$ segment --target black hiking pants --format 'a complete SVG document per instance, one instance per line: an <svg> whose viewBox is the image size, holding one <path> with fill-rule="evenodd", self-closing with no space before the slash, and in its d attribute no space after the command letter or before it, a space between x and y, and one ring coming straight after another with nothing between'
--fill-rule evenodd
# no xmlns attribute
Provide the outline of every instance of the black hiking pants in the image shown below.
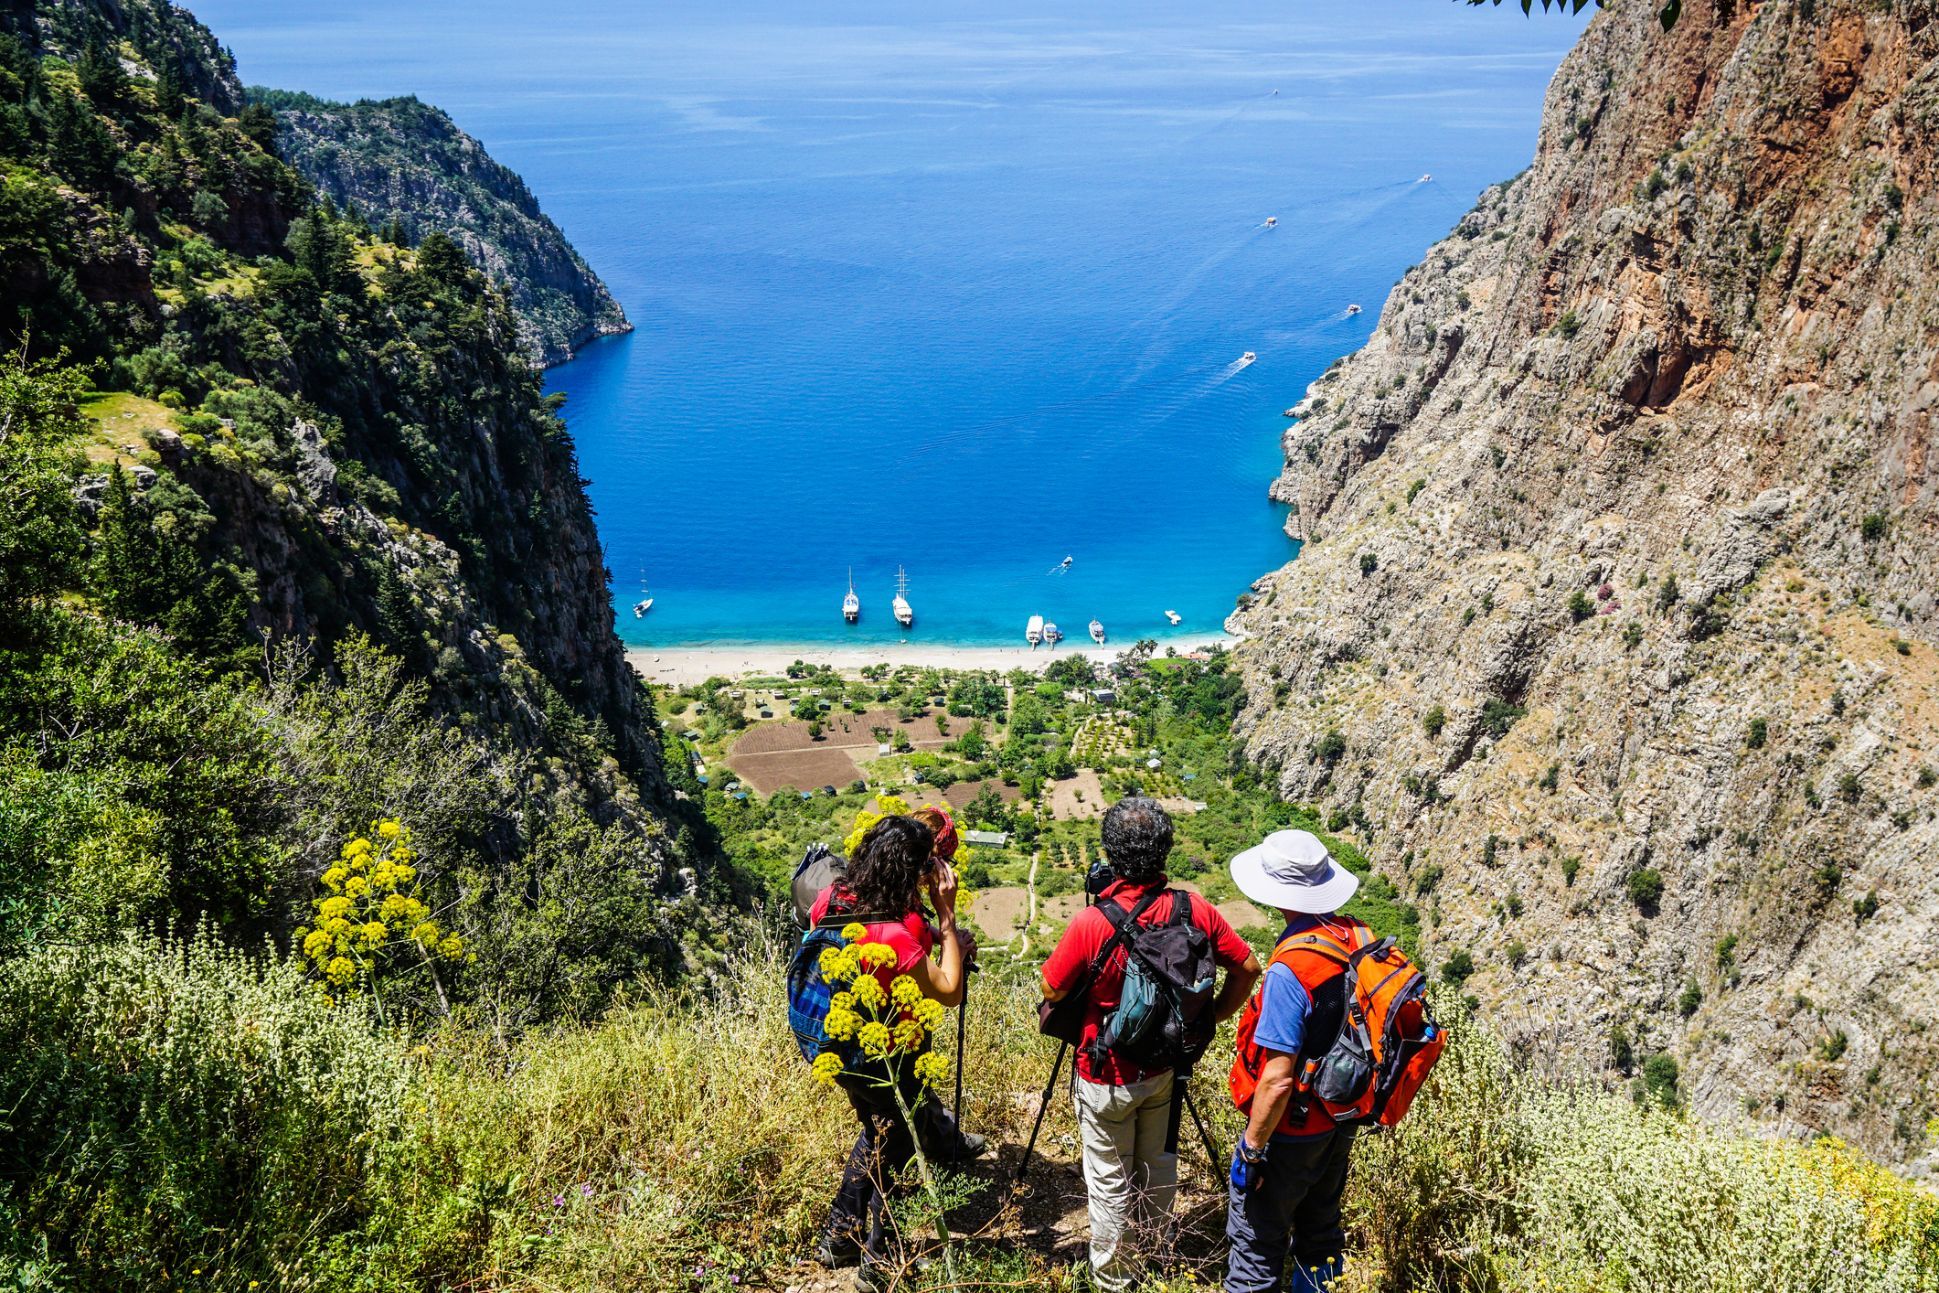
<svg viewBox="0 0 1939 1293"><path fill-rule="evenodd" d="M838 1079L860 1123L860 1133L850 1153L831 1210L828 1239L838 1251L858 1245L866 1262L877 1263L889 1260L892 1244L887 1205L897 1177L910 1167L915 1155L915 1136L903 1118L890 1089L849 1074ZM937 1104L933 1097L911 1073L900 1082L901 1096L912 1112L926 1152L935 1155L946 1148L933 1140L948 1115L939 1120L927 1105Z"/></svg>
<svg viewBox="0 0 1939 1293"><path fill-rule="evenodd" d="M1271 1293L1282 1288L1289 1255L1295 1262L1290 1287L1296 1293L1324 1287L1327 1280L1337 1276L1344 1246L1342 1203L1356 1128L1349 1125L1310 1139L1272 1141L1260 1184L1249 1192L1230 1188L1227 1231L1230 1247L1225 1293Z"/></svg>

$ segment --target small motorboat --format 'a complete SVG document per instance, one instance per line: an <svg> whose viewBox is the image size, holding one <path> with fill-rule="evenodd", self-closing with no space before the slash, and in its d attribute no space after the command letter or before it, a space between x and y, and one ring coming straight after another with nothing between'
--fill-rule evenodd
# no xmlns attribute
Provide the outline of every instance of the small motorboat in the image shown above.
<svg viewBox="0 0 1939 1293"><path fill-rule="evenodd" d="M1432 182L1433 178L1431 173L1425 173L1418 179L1417 183L1423 184Z"/></svg>
<svg viewBox="0 0 1939 1293"><path fill-rule="evenodd" d="M1057 643L1062 640L1063 634L1054 622L1045 621L1043 628L1043 641L1048 645L1054 648Z"/></svg>
<svg viewBox="0 0 1939 1293"><path fill-rule="evenodd" d="M1097 645L1103 645L1106 640L1106 634L1104 626L1098 619L1094 618L1089 625L1089 635Z"/></svg>
<svg viewBox="0 0 1939 1293"><path fill-rule="evenodd" d="M1350 315L1356 315L1362 312L1362 307L1356 303L1350 303L1346 308L1345 314Z"/></svg>
<svg viewBox="0 0 1939 1293"><path fill-rule="evenodd" d="M860 611L860 600L855 590L851 567L848 590L842 605L844 621L850 624L858 623Z"/></svg>
<svg viewBox="0 0 1939 1293"><path fill-rule="evenodd" d="M1182 622L1182 617L1175 610L1167 609L1164 613L1169 622L1174 626Z"/></svg>
<svg viewBox="0 0 1939 1293"><path fill-rule="evenodd" d="M1257 357L1254 351L1245 351L1240 358L1240 364L1245 365L1255 362Z"/></svg>
<svg viewBox="0 0 1939 1293"><path fill-rule="evenodd" d="M654 603L654 598L648 597L636 603L632 609L636 618L643 618L646 613L651 610Z"/></svg>
<svg viewBox="0 0 1939 1293"><path fill-rule="evenodd" d="M1289 407L1283 411L1282 416L1289 419L1294 419L1299 416L1296 407Z"/></svg>
<svg viewBox="0 0 1939 1293"><path fill-rule="evenodd" d="M1027 622L1025 637L1027 641L1033 649L1044 641L1044 633L1045 621L1041 615L1032 615Z"/></svg>
<svg viewBox="0 0 1939 1293"><path fill-rule="evenodd" d="M1277 220L1276 216L1268 216L1264 223L1264 227L1269 228L1274 228L1277 224Z"/></svg>

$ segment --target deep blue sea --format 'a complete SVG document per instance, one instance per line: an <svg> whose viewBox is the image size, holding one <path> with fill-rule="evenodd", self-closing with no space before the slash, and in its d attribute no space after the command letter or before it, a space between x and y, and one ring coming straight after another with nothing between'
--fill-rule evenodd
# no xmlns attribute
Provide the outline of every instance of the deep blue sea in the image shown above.
<svg viewBox="0 0 1939 1293"><path fill-rule="evenodd" d="M1428 0L1147 3L643 3L638 0L319 0L299 6L245 0L189 0L239 59L244 80L344 98L412 93L442 107L520 174L621 301L638 329L556 370L614 574L622 634L635 643L896 641L889 608L897 566L906 568L919 640L1017 643L1030 613L1048 615L1076 641L1096 615L1116 639L1214 632L1251 580L1297 553L1265 491L1279 464L1280 414L1333 359L1364 341L1394 280L1493 182L1528 164L1544 87L1582 20ZM865 612L853 629L838 614L851 567ZM656 602L644 621L629 613L644 580Z"/></svg>

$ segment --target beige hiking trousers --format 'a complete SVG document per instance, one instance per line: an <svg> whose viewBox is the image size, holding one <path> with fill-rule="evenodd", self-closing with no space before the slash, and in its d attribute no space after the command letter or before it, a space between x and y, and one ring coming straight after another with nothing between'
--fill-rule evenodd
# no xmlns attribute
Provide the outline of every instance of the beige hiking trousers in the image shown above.
<svg viewBox="0 0 1939 1293"><path fill-rule="evenodd" d="M1176 1154L1166 1153L1164 1145L1173 1080L1169 1072L1120 1087L1075 1079L1074 1101L1082 1148L1090 1222L1090 1258L1098 1286L1112 1293L1129 1288L1139 1271L1137 1253L1162 1252L1167 1244L1171 1210L1177 1183Z"/></svg>

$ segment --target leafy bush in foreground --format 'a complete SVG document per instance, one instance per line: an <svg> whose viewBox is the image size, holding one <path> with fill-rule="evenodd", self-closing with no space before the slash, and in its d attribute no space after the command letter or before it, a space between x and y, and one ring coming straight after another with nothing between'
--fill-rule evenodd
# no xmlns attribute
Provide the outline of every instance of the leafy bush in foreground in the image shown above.
<svg viewBox="0 0 1939 1293"><path fill-rule="evenodd" d="M365 1179L376 1154L402 1125L410 1076L400 1051L375 1033L361 1010L330 1007L293 962L226 949L205 935L173 944L134 937L93 948L49 947L0 964L0 1217L9 1209L22 1230L47 1236L50 1254L80 1288L172 1288L199 1267L212 1287L242 1288L251 1277L274 1287L310 1287L320 1254L366 1219Z"/></svg>

